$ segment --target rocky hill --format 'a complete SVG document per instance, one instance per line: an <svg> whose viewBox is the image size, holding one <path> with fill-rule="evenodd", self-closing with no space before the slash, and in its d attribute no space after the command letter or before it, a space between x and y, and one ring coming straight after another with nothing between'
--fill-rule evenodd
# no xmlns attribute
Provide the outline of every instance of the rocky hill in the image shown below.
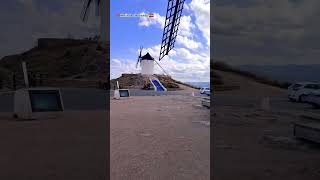
<svg viewBox="0 0 320 180"><path fill-rule="evenodd" d="M39 38L37 46L23 53L4 57L0 61L0 78L5 79L11 79L12 74L16 73L18 77L22 77L22 71L21 62L24 61L27 63L28 71L41 74L45 74L48 79L58 81L66 80L75 85L79 81L90 81L95 82L99 81L106 82L109 78L107 63L109 57L107 49L108 49L107 45L103 45L93 40L58 39L48 38L40 39Z"/></svg>
<svg viewBox="0 0 320 180"><path fill-rule="evenodd" d="M212 81L211 81L215 90L227 90L238 89L240 88L239 84L236 80L230 81L227 80L229 76L234 76L234 77L238 76L238 77L243 79L243 78L251 82L251 81L262 84L279 88L285 89L291 84L287 82L279 81L275 80L266 76L264 76L258 75L252 72L241 70L225 63L220 61L216 61L212 63L211 64L211 77Z"/></svg>
<svg viewBox="0 0 320 180"><path fill-rule="evenodd" d="M122 74L120 78L112 79L110 82L110 88L112 89L116 86L116 82L118 81L120 86L120 88L133 89L142 89L149 90L153 88L151 83L150 82L149 77L143 76L140 74ZM157 75L153 75L159 79L159 80L163 85L165 87L170 91L179 90L183 90L189 88L197 89L197 87L192 86L179 81L175 80L171 77L166 75Z"/></svg>

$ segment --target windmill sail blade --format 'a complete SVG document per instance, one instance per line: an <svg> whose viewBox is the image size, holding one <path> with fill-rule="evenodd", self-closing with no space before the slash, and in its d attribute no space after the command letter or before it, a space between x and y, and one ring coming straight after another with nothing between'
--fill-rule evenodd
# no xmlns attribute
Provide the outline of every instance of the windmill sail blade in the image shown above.
<svg viewBox="0 0 320 180"><path fill-rule="evenodd" d="M141 58L143 56L141 56L143 48L143 46L141 46L140 49L140 53L139 57Z"/></svg>
<svg viewBox="0 0 320 180"><path fill-rule="evenodd" d="M138 59L136 65L136 69L138 66L138 64L142 56L141 57L143 48L144 47L140 46L140 51Z"/></svg>
<svg viewBox="0 0 320 180"><path fill-rule="evenodd" d="M136 63L136 68L138 68L138 64L140 60L140 57L138 57L138 59Z"/></svg>
<svg viewBox="0 0 320 180"><path fill-rule="evenodd" d="M179 24L180 26L180 21L183 8L185 0L168 0L168 4L167 8L165 24L164 26L162 39L160 52L159 61L165 56L168 55L169 52L174 46L177 35Z"/></svg>
<svg viewBox="0 0 320 180"><path fill-rule="evenodd" d="M82 12L81 13L81 17L82 21L86 22L88 18L88 16L90 12L90 8L92 1L93 0L85 0L83 6Z"/></svg>

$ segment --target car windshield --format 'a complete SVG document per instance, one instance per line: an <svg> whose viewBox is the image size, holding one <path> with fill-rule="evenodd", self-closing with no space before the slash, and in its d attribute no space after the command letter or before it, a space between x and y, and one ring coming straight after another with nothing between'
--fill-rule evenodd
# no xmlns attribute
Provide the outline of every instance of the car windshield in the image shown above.
<svg viewBox="0 0 320 180"><path fill-rule="evenodd" d="M313 89L317 90L320 89L320 84L309 84L304 87L308 89Z"/></svg>
<svg viewBox="0 0 320 180"><path fill-rule="evenodd" d="M315 84L314 87L314 89L320 89L320 84Z"/></svg>
<svg viewBox="0 0 320 180"><path fill-rule="evenodd" d="M294 84L292 87L293 90L298 90L301 86L302 88L302 84Z"/></svg>

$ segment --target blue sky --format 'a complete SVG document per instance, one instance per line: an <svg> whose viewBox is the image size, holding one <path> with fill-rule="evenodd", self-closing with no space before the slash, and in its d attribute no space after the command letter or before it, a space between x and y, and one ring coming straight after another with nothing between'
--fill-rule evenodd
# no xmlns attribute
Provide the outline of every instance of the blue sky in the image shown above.
<svg viewBox="0 0 320 180"><path fill-rule="evenodd" d="M214 21L214 29L212 33L214 34L214 58L221 60L233 65L253 64L260 65L275 65L298 64L319 64L320 48L319 49L320 33L319 35L320 27L319 21L320 7L320 1L318 0L233 0L220 0L215 3L213 15Z"/></svg>
<svg viewBox="0 0 320 180"><path fill-rule="evenodd" d="M142 12L149 13L158 12L162 14L166 12L166 1L162 0L157 1L143 0L121 0L117 1L110 1L111 10L110 8L111 18L110 24L111 28L111 35L110 39L112 44L111 49L112 56L117 56L121 55L126 54L127 50L131 48L137 48L141 45L147 46L151 46L160 42L161 38L162 32L160 28L145 28L138 25L139 21L139 18L120 18L115 15L118 13L132 13L139 14Z"/></svg>
<svg viewBox="0 0 320 180"><path fill-rule="evenodd" d="M53 1L33 0L12 0L8 1L4 1L0 7L1 14L0 19L1 28L0 39L0 57L24 52L35 46L38 38L65 38L71 35L75 38L93 37L99 33L99 19L94 14L94 9L92 9L87 23L83 23L80 18L80 14L83 6L83 0L57 0Z"/></svg>
<svg viewBox="0 0 320 180"><path fill-rule="evenodd" d="M160 52L160 46L167 5L168 0L149 1L151 0L120 0L118 1L111 1L111 30L110 55L111 59L110 63L111 67L111 78L117 78L123 73L136 73L140 71L135 66L137 59L139 47L144 46L144 53L149 52L157 60ZM210 71L209 67L210 57L210 45L208 40L210 32L210 2L207 0L186 0L182 16L180 28L178 34L176 45L168 57L164 58L160 63L173 78L183 81L209 81L210 77ZM115 15L118 13L130 13L134 14L147 13L155 13L155 18L122 18ZM155 73L163 73L158 67Z"/></svg>
<svg viewBox="0 0 320 180"><path fill-rule="evenodd" d="M187 0L186 3L189 9L183 11L184 19L183 27L180 31L180 42L171 53L170 57L161 62L176 79L201 80L209 77L209 64L207 60L210 54L213 58L222 60L232 65L253 64L265 65L300 64L319 64L320 50L319 46L320 36L320 26L319 22L320 0L310 0L306 1L300 0L225 0L213 1L211 18L209 18L210 9L208 0ZM0 16L1 31L0 36L0 57L24 52L35 46L37 39L43 37L65 38L70 34L76 38L81 38L93 36L99 34L99 18L95 16L93 9L87 23L80 22L80 14L83 4L83 0L57 0L53 1L35 0L11 0L2 2L0 9L2 16ZM157 47L160 43L162 30L161 22L165 12L167 0L112 0L111 17L112 43L111 75L115 76L121 72L128 72L135 71L135 63L139 46L142 45L157 56L159 52ZM120 19L114 15L120 12L136 13L150 11L160 14L155 21L148 21L135 18L127 19ZM207 45L206 40L211 36L214 43L211 54L206 49ZM209 26L214 26L210 36ZM200 43L203 48L197 48Z"/></svg>

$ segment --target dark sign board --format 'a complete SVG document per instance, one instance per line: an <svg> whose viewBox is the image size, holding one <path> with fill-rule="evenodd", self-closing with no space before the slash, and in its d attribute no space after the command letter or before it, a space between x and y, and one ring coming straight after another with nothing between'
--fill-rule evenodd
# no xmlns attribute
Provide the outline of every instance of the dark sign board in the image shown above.
<svg viewBox="0 0 320 180"><path fill-rule="evenodd" d="M62 103L60 97L60 92L57 90L29 90L30 100L31 104L32 112L42 112L59 111L63 111L63 108Z"/></svg>
<svg viewBox="0 0 320 180"><path fill-rule="evenodd" d="M120 98L121 97L129 97L130 95L129 90L125 89L119 89Z"/></svg>

